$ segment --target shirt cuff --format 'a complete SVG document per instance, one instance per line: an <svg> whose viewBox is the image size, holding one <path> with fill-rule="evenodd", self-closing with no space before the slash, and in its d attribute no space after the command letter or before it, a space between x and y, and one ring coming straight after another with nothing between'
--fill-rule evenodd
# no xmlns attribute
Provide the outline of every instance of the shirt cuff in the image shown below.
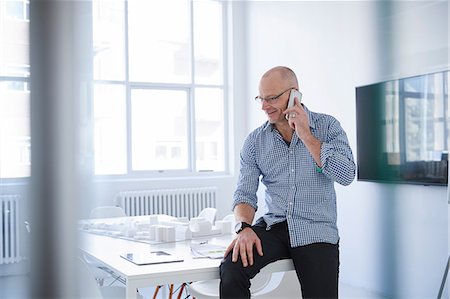
<svg viewBox="0 0 450 299"><path fill-rule="evenodd" d="M322 167L320 168L316 165L316 172L317 170L319 173L319 168L321 173L326 169L327 159L334 154L334 146L331 144L323 142L321 146L320 160L322 165Z"/></svg>
<svg viewBox="0 0 450 299"><path fill-rule="evenodd" d="M236 205L241 204L246 204L250 206L255 209L256 212L258 208L258 206L254 202L245 198L238 198L240 199L235 199L232 206L232 209L233 211L236 206Z"/></svg>

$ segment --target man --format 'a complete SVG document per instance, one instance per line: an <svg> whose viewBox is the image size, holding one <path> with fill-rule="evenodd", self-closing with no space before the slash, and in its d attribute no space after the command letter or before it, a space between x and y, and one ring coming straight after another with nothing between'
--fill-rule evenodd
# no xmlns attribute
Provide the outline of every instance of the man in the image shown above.
<svg viewBox="0 0 450 299"><path fill-rule="evenodd" d="M295 73L290 68L278 66L271 69L262 76L259 87L259 94L256 98L262 105L262 110L266 113L268 121L248 135L243 145L240 158L240 176L234 196L233 208L237 223L236 230L237 236L228 247L220 268L220 298L250 298L249 280L255 276L262 267L276 260L289 258L293 260L302 291L303 298L338 298L339 251L338 246L339 238L336 223L336 197L333 182L348 186L353 181L355 174L355 165L346 134L334 117L309 111L297 96L294 107L287 108L290 92L299 88ZM252 226L257 205L257 191L260 177L262 182L266 187L265 199L268 211Z"/></svg>

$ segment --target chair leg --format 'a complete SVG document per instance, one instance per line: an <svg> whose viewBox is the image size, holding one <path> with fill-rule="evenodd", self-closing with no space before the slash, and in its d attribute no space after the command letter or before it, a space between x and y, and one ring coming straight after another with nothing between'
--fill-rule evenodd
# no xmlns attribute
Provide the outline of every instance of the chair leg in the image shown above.
<svg viewBox="0 0 450 299"><path fill-rule="evenodd" d="M170 284L169 295L169 299L172 299L173 292L174 284Z"/></svg>
<svg viewBox="0 0 450 299"><path fill-rule="evenodd" d="M155 290L154 292L153 299L156 299L160 288L161 288L161 285L158 285Z"/></svg>
<svg viewBox="0 0 450 299"><path fill-rule="evenodd" d="M177 299L181 299L181 298L183 291L187 284L185 283L183 283L180 288L179 293L177 297Z"/></svg>
<svg viewBox="0 0 450 299"><path fill-rule="evenodd" d="M174 284L170 284L169 289L169 295L168 299L172 299L172 297L174 294ZM183 283L180 288L179 293L177 297L177 299L181 299L181 298L183 291L187 284L185 283ZM157 286L155 290L153 295L153 299L156 299L159 291L160 290L162 286L160 285L158 286Z"/></svg>

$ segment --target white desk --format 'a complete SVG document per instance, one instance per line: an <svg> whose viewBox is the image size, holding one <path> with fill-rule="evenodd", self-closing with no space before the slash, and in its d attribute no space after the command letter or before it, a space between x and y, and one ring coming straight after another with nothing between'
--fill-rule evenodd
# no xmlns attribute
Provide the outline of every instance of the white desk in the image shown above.
<svg viewBox="0 0 450 299"><path fill-rule="evenodd" d="M179 283L213 279L219 278L219 271L220 259L215 259L193 258L190 251L191 240L153 245L104 236L96 235L84 232L80 232L79 247L83 252L105 264L126 280L126 298L136 298L137 288L175 283ZM138 266L120 257L120 253L140 251L162 250L184 258L184 262L179 262L151 265ZM275 272L279 272L293 270L293 265L291 260L281 260L265 268L264 271ZM220 235L216 237L203 238L211 243L223 245L228 245L233 237L232 235Z"/></svg>

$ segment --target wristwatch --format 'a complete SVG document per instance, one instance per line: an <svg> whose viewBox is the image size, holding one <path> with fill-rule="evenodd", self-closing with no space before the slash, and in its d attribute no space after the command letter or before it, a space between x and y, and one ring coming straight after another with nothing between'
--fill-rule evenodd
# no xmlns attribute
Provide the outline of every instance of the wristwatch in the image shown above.
<svg viewBox="0 0 450 299"><path fill-rule="evenodd" d="M251 227L251 224L245 223L247 222L238 221L235 226L235 230L236 234L238 234L244 229L248 227L252 228Z"/></svg>

